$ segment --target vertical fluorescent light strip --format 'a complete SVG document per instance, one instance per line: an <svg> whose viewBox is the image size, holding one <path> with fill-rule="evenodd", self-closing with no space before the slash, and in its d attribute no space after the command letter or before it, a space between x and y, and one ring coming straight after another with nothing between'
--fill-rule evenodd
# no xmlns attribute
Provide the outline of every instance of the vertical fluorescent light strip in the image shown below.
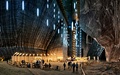
<svg viewBox="0 0 120 75"><path fill-rule="evenodd" d="M54 23L53 28L55 31L55 25Z"/></svg>
<svg viewBox="0 0 120 75"><path fill-rule="evenodd" d="M49 8L49 0L47 0L47 8Z"/></svg>
<svg viewBox="0 0 120 75"><path fill-rule="evenodd" d="M53 16L55 19L55 14Z"/></svg>
<svg viewBox="0 0 120 75"><path fill-rule="evenodd" d="M58 19L60 19L60 11L58 9Z"/></svg>
<svg viewBox="0 0 120 75"><path fill-rule="evenodd" d="M49 4L47 4L47 8L49 8Z"/></svg>
<svg viewBox="0 0 120 75"><path fill-rule="evenodd" d="M74 10L76 7L76 3L74 1Z"/></svg>
<svg viewBox="0 0 120 75"><path fill-rule="evenodd" d="M55 14L55 7L53 11Z"/></svg>
<svg viewBox="0 0 120 75"><path fill-rule="evenodd" d="M37 8L37 16L39 16L39 8Z"/></svg>
<svg viewBox="0 0 120 75"><path fill-rule="evenodd" d="M55 4L54 2L54 6L55 8Z"/></svg>
<svg viewBox="0 0 120 75"><path fill-rule="evenodd" d="M47 26L49 26L49 20L47 18Z"/></svg>
<svg viewBox="0 0 120 75"><path fill-rule="evenodd" d="M71 28L73 32L73 23L72 21L72 25Z"/></svg>
<svg viewBox="0 0 120 75"><path fill-rule="evenodd" d="M60 29L58 29L58 35L60 33Z"/></svg>
<svg viewBox="0 0 120 75"><path fill-rule="evenodd" d="M77 9L75 9L75 12L77 12Z"/></svg>
<svg viewBox="0 0 120 75"><path fill-rule="evenodd" d="M76 33L74 36L75 40L76 38Z"/></svg>
<svg viewBox="0 0 120 75"><path fill-rule="evenodd" d="M9 5L7 0L6 2L6 10L10 9L9 8Z"/></svg>
<svg viewBox="0 0 120 75"><path fill-rule="evenodd" d="M24 1L22 1L22 10L24 10Z"/></svg>

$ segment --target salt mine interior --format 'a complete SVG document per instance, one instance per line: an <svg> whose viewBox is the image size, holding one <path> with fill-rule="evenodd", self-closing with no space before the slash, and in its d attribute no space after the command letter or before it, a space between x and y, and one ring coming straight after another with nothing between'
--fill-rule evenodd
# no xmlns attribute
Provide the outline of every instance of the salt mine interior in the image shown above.
<svg viewBox="0 0 120 75"><path fill-rule="evenodd" d="M68 75L66 74L73 75L120 75L120 0L0 0L0 61L0 75L35 75ZM78 71L72 73L72 69L71 70L67 70L67 66L63 71L63 63L66 63L66 66L70 61L80 64ZM47 71L46 70L46 65L41 68L41 64L39 63L40 64L33 64L39 61L42 62L44 61L43 66L47 63L51 63L52 67L49 72ZM56 67L56 65L59 70L59 71L54 70L53 66L54 67ZM17 70L18 70L22 71L18 74L17 74ZM5 64L5 67L1 66ZM8 71L9 68L12 71ZM13 69L15 66L16 70ZM28 68L28 64L30 65ZM72 67L73 69L73 65L72 63ZM108 67L110 67L109 71ZM95 70L93 69L97 69L97 71ZM60 68L58 68L59 65ZM37 69L40 68L42 69ZM94 71L95 73L92 72Z"/></svg>

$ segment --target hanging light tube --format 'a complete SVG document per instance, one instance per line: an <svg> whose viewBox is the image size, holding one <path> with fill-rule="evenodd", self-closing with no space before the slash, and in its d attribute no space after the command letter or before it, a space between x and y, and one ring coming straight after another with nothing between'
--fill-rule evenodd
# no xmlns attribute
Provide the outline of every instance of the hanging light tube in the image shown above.
<svg viewBox="0 0 120 75"><path fill-rule="evenodd" d="M72 25L71 28L73 32L73 23L72 21Z"/></svg>
<svg viewBox="0 0 120 75"><path fill-rule="evenodd" d="M7 0L6 2L6 10L10 9L9 8L9 4Z"/></svg>
<svg viewBox="0 0 120 75"><path fill-rule="evenodd" d="M55 23L53 26L53 30L55 30Z"/></svg>
<svg viewBox="0 0 120 75"><path fill-rule="evenodd" d="M22 10L24 10L24 1L22 1Z"/></svg>
<svg viewBox="0 0 120 75"><path fill-rule="evenodd" d="M37 18L39 15L39 8L37 8Z"/></svg>
<svg viewBox="0 0 120 75"><path fill-rule="evenodd" d="M49 20L47 18L47 26L49 26Z"/></svg>
<svg viewBox="0 0 120 75"><path fill-rule="evenodd" d="M58 35L60 33L60 29L58 29Z"/></svg>

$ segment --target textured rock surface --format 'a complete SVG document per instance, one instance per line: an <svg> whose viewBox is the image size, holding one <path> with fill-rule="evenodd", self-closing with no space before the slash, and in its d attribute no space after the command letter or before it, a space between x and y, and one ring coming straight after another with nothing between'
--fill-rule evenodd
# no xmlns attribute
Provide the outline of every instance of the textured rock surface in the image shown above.
<svg viewBox="0 0 120 75"><path fill-rule="evenodd" d="M88 34L94 38L96 38L99 43L105 48L106 53L106 57L107 61L118 61L118 60L120 57L120 50L119 52L120 48L120 20L120 1L118 0L85 0L85 2L83 6L82 6L83 8L81 10L81 19L82 29Z"/></svg>
<svg viewBox="0 0 120 75"><path fill-rule="evenodd" d="M100 62L89 62L88 64L83 66L83 67L85 71L86 75L90 75L88 74L93 75L120 75L120 65L118 61L118 63L114 63Z"/></svg>

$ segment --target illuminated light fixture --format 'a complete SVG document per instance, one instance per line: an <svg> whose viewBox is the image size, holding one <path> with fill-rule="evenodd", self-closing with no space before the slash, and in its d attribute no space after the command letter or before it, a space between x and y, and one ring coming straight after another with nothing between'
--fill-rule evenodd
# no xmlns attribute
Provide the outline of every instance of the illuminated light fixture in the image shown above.
<svg viewBox="0 0 120 75"><path fill-rule="evenodd" d="M58 29L58 35L60 33L60 29Z"/></svg>
<svg viewBox="0 0 120 75"><path fill-rule="evenodd" d="M76 7L76 3L74 3L74 10Z"/></svg>
<svg viewBox="0 0 120 75"><path fill-rule="evenodd" d="M53 16L55 19L55 14Z"/></svg>
<svg viewBox="0 0 120 75"><path fill-rule="evenodd" d="M47 4L47 8L49 8L49 4Z"/></svg>
<svg viewBox="0 0 120 75"><path fill-rule="evenodd" d="M6 10L10 9L9 8L9 4L7 0L6 2Z"/></svg>
<svg viewBox="0 0 120 75"><path fill-rule="evenodd" d="M49 20L47 18L46 24L47 22L47 26L49 26Z"/></svg>
<svg viewBox="0 0 120 75"><path fill-rule="evenodd" d="M60 16L58 14L58 19L60 19Z"/></svg>
<svg viewBox="0 0 120 75"><path fill-rule="evenodd" d="M78 16L77 12L75 15L76 16Z"/></svg>
<svg viewBox="0 0 120 75"><path fill-rule="evenodd" d="M60 19L60 11L58 11L58 19Z"/></svg>
<svg viewBox="0 0 120 75"><path fill-rule="evenodd" d="M73 32L73 21L72 23L72 27L71 25L72 28L71 28Z"/></svg>
<svg viewBox="0 0 120 75"><path fill-rule="evenodd" d="M52 11L55 12L55 9Z"/></svg>
<svg viewBox="0 0 120 75"><path fill-rule="evenodd" d="M65 27L65 24L64 25Z"/></svg>
<svg viewBox="0 0 120 75"><path fill-rule="evenodd" d="M47 8L49 8L49 3L48 5L49 0L47 0Z"/></svg>
<svg viewBox="0 0 120 75"><path fill-rule="evenodd" d="M24 1L22 1L22 10L24 10Z"/></svg>
<svg viewBox="0 0 120 75"><path fill-rule="evenodd" d="M55 31L55 25L54 23L53 28Z"/></svg>
<svg viewBox="0 0 120 75"><path fill-rule="evenodd" d="M77 12L77 9L75 9L75 12Z"/></svg>
<svg viewBox="0 0 120 75"><path fill-rule="evenodd" d="M55 8L55 4L54 2L54 6Z"/></svg>
<svg viewBox="0 0 120 75"><path fill-rule="evenodd" d="M19 54L18 52L17 55Z"/></svg>
<svg viewBox="0 0 120 75"><path fill-rule="evenodd" d="M21 55L21 53L18 54Z"/></svg>
<svg viewBox="0 0 120 75"><path fill-rule="evenodd" d="M76 38L76 33L74 36L75 40Z"/></svg>
<svg viewBox="0 0 120 75"><path fill-rule="evenodd" d="M24 52L22 55L24 56Z"/></svg>
<svg viewBox="0 0 120 75"><path fill-rule="evenodd" d="M39 16L39 8L37 8L37 16Z"/></svg>

